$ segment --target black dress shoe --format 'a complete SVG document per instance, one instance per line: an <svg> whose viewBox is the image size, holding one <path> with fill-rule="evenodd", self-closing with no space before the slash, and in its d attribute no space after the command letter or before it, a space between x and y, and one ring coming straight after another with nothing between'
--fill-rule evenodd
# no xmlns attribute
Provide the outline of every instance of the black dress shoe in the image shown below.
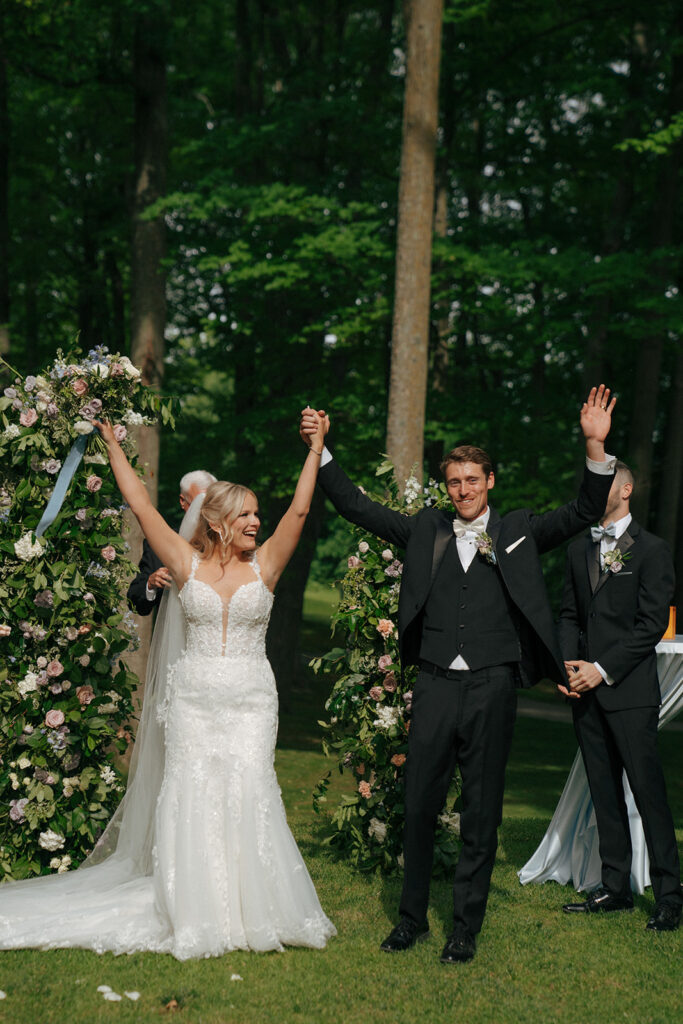
<svg viewBox="0 0 683 1024"><path fill-rule="evenodd" d="M673 904L666 901L656 905L652 915L647 922L646 929L659 932L662 931L673 931L679 928L682 910L681 905Z"/></svg>
<svg viewBox="0 0 683 1024"><path fill-rule="evenodd" d="M456 928L452 934L448 937L440 958L440 963L451 964L465 962L472 960L475 954L476 946L476 941L474 936L468 929L464 928Z"/></svg>
<svg viewBox="0 0 683 1024"><path fill-rule="evenodd" d="M592 893L585 901L563 905L563 911L570 914L577 913L595 913L633 910L633 896L621 897L613 894L603 888Z"/></svg>
<svg viewBox="0 0 683 1024"><path fill-rule="evenodd" d="M424 940L429 937L429 926L426 920L421 926L409 918L403 917L384 941L380 945L381 950L388 953L402 952L412 947L416 942Z"/></svg>

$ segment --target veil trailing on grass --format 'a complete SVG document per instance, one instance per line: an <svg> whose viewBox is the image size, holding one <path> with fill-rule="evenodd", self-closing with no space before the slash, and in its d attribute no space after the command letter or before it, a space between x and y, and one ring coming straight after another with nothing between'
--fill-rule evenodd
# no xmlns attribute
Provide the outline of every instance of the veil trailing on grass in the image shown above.
<svg viewBox="0 0 683 1024"><path fill-rule="evenodd" d="M185 625L177 587L174 583L163 595L150 649L143 705L125 796L90 856L78 870L7 883L0 887L0 948L35 947L80 947L129 953L153 913L153 888L149 882L153 869L155 837L155 809L163 777L165 760L164 730L156 713L166 700L170 666L178 660L185 643ZM204 495L196 496L182 522L179 534L189 540L195 532ZM114 929L116 940L103 942L103 936Z"/></svg>

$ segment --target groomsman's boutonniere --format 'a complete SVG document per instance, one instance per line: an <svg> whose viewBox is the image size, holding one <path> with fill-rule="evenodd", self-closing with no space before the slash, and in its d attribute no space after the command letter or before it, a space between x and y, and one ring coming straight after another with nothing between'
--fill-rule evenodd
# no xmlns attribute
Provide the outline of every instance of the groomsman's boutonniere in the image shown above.
<svg viewBox="0 0 683 1024"><path fill-rule="evenodd" d="M481 532L476 538L476 542L479 553L484 556L484 557L489 564L496 565L497 563L496 555L493 549L493 541L489 534L485 532Z"/></svg>
<svg viewBox="0 0 683 1024"><path fill-rule="evenodd" d="M606 552L604 556L603 565L604 571L609 571L616 574L622 570L627 559L631 558L631 552L622 553L618 547L613 548L615 549Z"/></svg>

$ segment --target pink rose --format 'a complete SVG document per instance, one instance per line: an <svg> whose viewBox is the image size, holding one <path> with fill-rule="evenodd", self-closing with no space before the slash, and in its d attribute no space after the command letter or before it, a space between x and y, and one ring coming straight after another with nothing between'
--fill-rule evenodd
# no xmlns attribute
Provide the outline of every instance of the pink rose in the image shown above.
<svg viewBox="0 0 683 1024"><path fill-rule="evenodd" d="M110 370L110 377L116 378L124 375L124 369L120 362L115 362L110 365L109 372Z"/></svg>
<svg viewBox="0 0 683 1024"><path fill-rule="evenodd" d="M385 560L388 561L393 561L394 557L393 553L390 549L386 549L382 551L381 557Z"/></svg>
<svg viewBox="0 0 683 1024"><path fill-rule="evenodd" d="M394 766L399 767L405 763L406 759L406 754L396 754L391 757L391 762Z"/></svg>
<svg viewBox="0 0 683 1024"><path fill-rule="evenodd" d="M58 709L52 709L45 715L45 724L50 728L57 728L63 724L65 720L64 713Z"/></svg>
<svg viewBox="0 0 683 1024"><path fill-rule="evenodd" d="M394 672L388 672L385 676L383 682L383 686L385 691L392 693L396 691L397 685L396 677Z"/></svg>
<svg viewBox="0 0 683 1024"><path fill-rule="evenodd" d="M612 573L616 573L620 572L623 566L621 562L615 561L610 564L609 568Z"/></svg>
<svg viewBox="0 0 683 1024"><path fill-rule="evenodd" d="M361 541L358 546L358 549L361 554L366 554L369 549L369 544L365 541Z"/></svg>
<svg viewBox="0 0 683 1024"><path fill-rule="evenodd" d="M88 667L90 663L90 658L88 654L84 654L79 657L79 662L82 667Z"/></svg>
<svg viewBox="0 0 683 1024"><path fill-rule="evenodd" d="M88 385L86 381L82 378L78 378L73 381L71 385L72 389L77 396L82 396L86 393L88 389Z"/></svg>
<svg viewBox="0 0 683 1024"><path fill-rule="evenodd" d="M115 561L116 556L116 552L115 548L111 545L107 545L101 549L100 553L103 559L109 562Z"/></svg>
<svg viewBox="0 0 683 1024"><path fill-rule="evenodd" d="M348 568L350 569L359 567L362 563L360 559L354 555L348 558L347 563Z"/></svg>
<svg viewBox="0 0 683 1024"><path fill-rule="evenodd" d="M0 637L5 637L11 635L11 626L4 624L0 624Z"/></svg>
<svg viewBox="0 0 683 1024"><path fill-rule="evenodd" d="M91 631L92 627L90 624L84 624L79 627L78 631L79 635L83 635L87 634Z"/></svg>
<svg viewBox="0 0 683 1024"><path fill-rule="evenodd" d="M361 781L358 786L358 791L363 798L368 799L371 795L371 786L365 781Z"/></svg>
<svg viewBox="0 0 683 1024"><path fill-rule="evenodd" d="M113 428L113 433L116 441L120 443L126 438L127 434L127 430L125 426L121 424L116 424Z"/></svg>
<svg viewBox="0 0 683 1024"><path fill-rule="evenodd" d="M394 632L394 625L392 621L387 619L380 619L377 624L377 630L386 641Z"/></svg>
<svg viewBox="0 0 683 1024"><path fill-rule="evenodd" d="M20 416L20 424L25 427L31 427L37 422L37 412L32 407L23 411Z"/></svg>
<svg viewBox="0 0 683 1024"><path fill-rule="evenodd" d="M97 492L101 488L102 484L102 479L92 473L86 480L86 486L88 490L92 493Z"/></svg>
<svg viewBox="0 0 683 1024"><path fill-rule="evenodd" d="M87 602L94 602L95 598L92 592L87 592L83 594L83 600Z"/></svg>
<svg viewBox="0 0 683 1024"><path fill-rule="evenodd" d="M64 670L63 666L58 660L54 660L49 662L46 669L47 676L54 678L62 674Z"/></svg>
<svg viewBox="0 0 683 1024"><path fill-rule="evenodd" d="M95 697L94 689L88 684L86 685L78 686L76 689L76 694L81 706L86 706L90 704Z"/></svg>
<svg viewBox="0 0 683 1024"><path fill-rule="evenodd" d="M369 691L369 695L373 700L378 701L383 697L383 689L378 686L373 686Z"/></svg>
<svg viewBox="0 0 683 1024"><path fill-rule="evenodd" d="M392 659L390 655L384 653L378 660L378 668L382 671L387 671L392 663Z"/></svg>

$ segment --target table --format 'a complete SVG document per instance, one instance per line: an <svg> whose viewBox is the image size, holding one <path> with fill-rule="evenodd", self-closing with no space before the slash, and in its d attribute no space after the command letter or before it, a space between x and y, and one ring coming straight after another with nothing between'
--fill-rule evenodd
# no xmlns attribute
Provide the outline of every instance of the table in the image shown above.
<svg viewBox="0 0 683 1024"><path fill-rule="evenodd" d="M518 874L521 884L538 883L553 880L562 885L571 883L577 891L596 889L601 883L601 865L595 816L582 757L578 751L551 822L538 848ZM662 641L657 647L657 665L662 697L659 720L659 728L683 710L683 635L677 635L673 641ZM624 773L624 790L627 804L633 851L631 882L633 891L641 894L650 883L648 855L642 825L629 784Z"/></svg>

